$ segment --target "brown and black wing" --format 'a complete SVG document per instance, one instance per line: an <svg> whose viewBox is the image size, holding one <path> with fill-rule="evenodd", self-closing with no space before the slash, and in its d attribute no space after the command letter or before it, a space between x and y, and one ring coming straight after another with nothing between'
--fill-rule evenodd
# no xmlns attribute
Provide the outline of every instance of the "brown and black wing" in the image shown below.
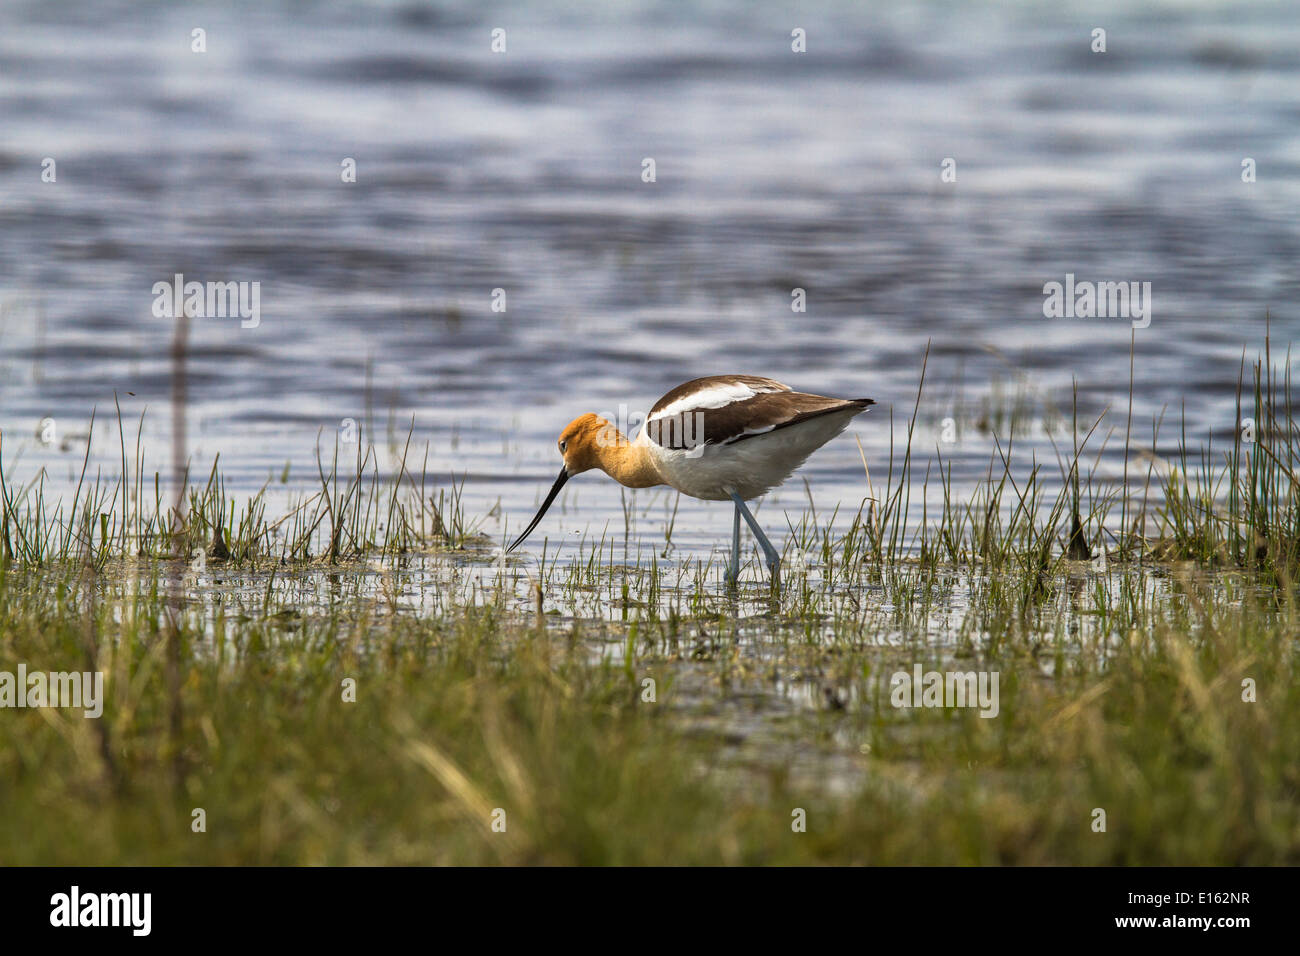
<svg viewBox="0 0 1300 956"><path fill-rule="evenodd" d="M650 439L664 449L691 449L706 444L722 445L731 444L804 422L820 416L853 409L862 410L875 402L871 399L843 399L797 392L771 379L740 375L713 377L686 383L664 396L656 405L646 423Z"/></svg>

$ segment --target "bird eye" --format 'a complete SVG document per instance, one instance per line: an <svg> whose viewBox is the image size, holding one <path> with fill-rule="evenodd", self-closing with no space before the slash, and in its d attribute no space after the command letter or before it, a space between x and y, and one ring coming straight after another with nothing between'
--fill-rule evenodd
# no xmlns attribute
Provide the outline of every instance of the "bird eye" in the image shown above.
<svg viewBox="0 0 1300 956"><path fill-rule="evenodd" d="M559 449L562 454L566 451L567 441L561 440L558 444Z"/></svg>

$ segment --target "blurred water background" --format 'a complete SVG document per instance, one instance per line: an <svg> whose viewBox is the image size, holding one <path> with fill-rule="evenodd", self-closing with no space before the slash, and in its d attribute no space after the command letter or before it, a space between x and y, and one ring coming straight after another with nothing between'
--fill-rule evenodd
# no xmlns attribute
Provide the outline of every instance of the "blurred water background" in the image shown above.
<svg viewBox="0 0 1300 956"><path fill-rule="evenodd" d="M1151 418L1166 413L1159 453L1169 454L1184 420L1189 440L1231 436L1240 362L1262 350L1267 321L1280 358L1300 330L1300 6L1271 2L1130 3L553 3L279 2L195 4L10 0L0 6L0 418L6 474L70 492L81 469L90 412L98 408L90 474L120 471L115 394L132 444L142 412L147 466L168 476L173 319L153 315L154 284L181 272L188 281L260 282L260 324L197 318L190 327L185 418L193 473L204 476L218 453L232 495L268 486L273 500L317 487L316 448L330 459L344 419L353 419L391 469L414 421L412 464L440 483L463 479L465 504L496 540L526 521L559 468L554 436L580 411L644 410L681 380L730 371L769 375L808 391L875 398L881 403L805 468L818 510L854 512L868 493L856 436L878 481L888 466L891 409L897 436L911 411L927 341L933 343L916 443L923 472L951 416L957 440L940 446L960 492L985 478L1001 415L1018 405L1029 424L1016 443L1017 462L1056 464L1046 429L1070 414L1072 382L1084 417L1112 408L1101 474L1118 473L1132 364L1135 444L1150 444ZM622 533L627 499L641 540L661 546L670 521L678 555L727 546L729 509L653 492L628 493L592 476L573 482L537 538ZM1082 280L1151 282L1152 323L1044 318L1043 285L1072 273ZM763 505L770 530L780 533L809 506L798 478ZM807 53L791 52L793 29L806 30ZM807 312L791 311L793 288L806 290ZM492 53L492 29L505 30L506 53ZM940 181L946 157L956 160L957 182ZM1106 29L1106 53L1091 52L1096 27ZM206 53L191 51L193 29L206 31ZM1256 161L1257 182L1242 182L1243 159ZM41 181L44 158L56 160L57 180ZM654 158L657 182L642 182L644 158ZM506 291L506 312L492 311L494 288ZM356 183L341 181L346 158L356 161ZM44 419L53 419L57 440L39 440Z"/></svg>

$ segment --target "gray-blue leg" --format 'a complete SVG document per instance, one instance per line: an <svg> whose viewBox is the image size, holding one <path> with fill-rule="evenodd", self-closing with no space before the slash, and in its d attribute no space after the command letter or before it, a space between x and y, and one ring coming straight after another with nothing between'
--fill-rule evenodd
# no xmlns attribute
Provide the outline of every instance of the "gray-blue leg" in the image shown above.
<svg viewBox="0 0 1300 956"><path fill-rule="evenodd" d="M779 573L780 561L779 554L767 537L752 514L737 493L733 492L729 495L735 503L738 516L743 516L763 551L774 583Z"/></svg>
<svg viewBox="0 0 1300 956"><path fill-rule="evenodd" d="M734 509L733 538L730 565L726 575L726 580L729 585L735 585L738 581L740 565L740 530L741 516L739 508Z"/></svg>

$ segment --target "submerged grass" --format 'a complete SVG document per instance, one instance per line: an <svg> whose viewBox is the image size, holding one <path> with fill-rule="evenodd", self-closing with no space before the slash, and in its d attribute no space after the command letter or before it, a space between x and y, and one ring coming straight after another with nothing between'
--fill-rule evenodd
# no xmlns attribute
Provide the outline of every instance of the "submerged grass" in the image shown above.
<svg viewBox="0 0 1300 956"><path fill-rule="evenodd" d="M236 508L216 467L173 508L124 438L120 478L82 477L70 506L47 501L43 476L19 485L0 463L0 702L6 671L99 671L105 675L103 717L86 720L76 708L0 709L0 863L551 863L892 863L1293 864L1300 861L1300 676L1297 672L1295 430L1288 373L1275 373L1266 348L1237 416L1249 422L1220 456L1180 439L1176 465L1158 458L1158 421L1146 456L1133 443L1131 409L1123 426L1123 481L1102 481L1097 466L1115 432L1073 411L1053 469L1016 458L1024 429L1001 422L984 482L963 497L941 450L924 456L917 444L925 368L900 450L864 476L864 502L851 517L813 508L789 523L782 591L755 586L729 596L714 560L667 558L672 526L660 548L647 552L609 534L529 569L493 556L462 509L458 484L435 492L407 466L411 437L389 476L360 445L349 467L317 461L318 488L271 522L261 493ZM963 706L899 707L895 674L920 670L997 675L996 716Z"/></svg>

